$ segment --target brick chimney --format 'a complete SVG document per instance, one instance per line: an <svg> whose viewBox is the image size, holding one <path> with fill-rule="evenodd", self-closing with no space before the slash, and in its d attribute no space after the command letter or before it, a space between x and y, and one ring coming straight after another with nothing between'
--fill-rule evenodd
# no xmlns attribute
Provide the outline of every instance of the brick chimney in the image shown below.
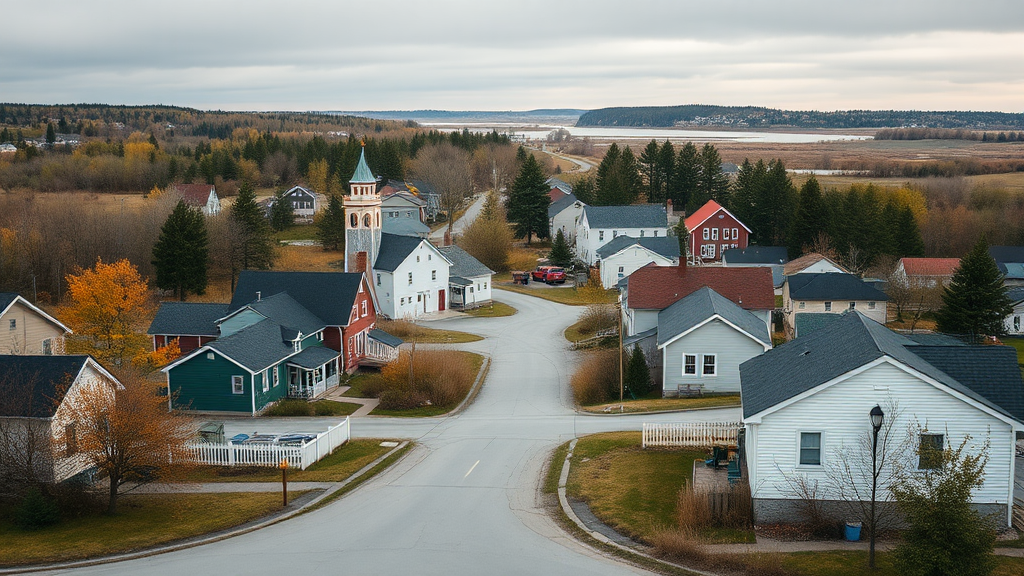
<svg viewBox="0 0 1024 576"><path fill-rule="evenodd" d="M367 272L367 254L364 250L356 253L356 266L354 272Z"/></svg>
<svg viewBox="0 0 1024 576"><path fill-rule="evenodd" d="M450 231L446 229L446 230L443 237L442 246L446 247L452 245L452 239Z"/></svg>
<svg viewBox="0 0 1024 576"><path fill-rule="evenodd" d="M666 209L667 215L670 219L673 215L673 202L670 198L666 200Z"/></svg>

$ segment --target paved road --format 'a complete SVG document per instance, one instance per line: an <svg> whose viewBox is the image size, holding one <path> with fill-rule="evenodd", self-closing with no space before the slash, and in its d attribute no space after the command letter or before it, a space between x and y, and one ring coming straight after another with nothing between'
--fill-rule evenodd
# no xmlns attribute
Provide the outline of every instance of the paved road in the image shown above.
<svg viewBox="0 0 1024 576"><path fill-rule="evenodd" d="M633 574L641 571L583 548L555 525L542 505L538 490L544 461L555 446L574 437L600 431L640 428L642 421L733 420L740 416L737 408L650 417L580 416L573 412L567 384L574 359L560 333L582 310L514 293L495 291L495 297L516 307L520 313L506 318L461 318L439 321L431 324L483 334L488 339L459 347L491 354L492 362L488 379L474 403L457 417L424 419L363 418L352 423L353 436L414 438L420 445L396 466L325 508L252 533L200 547L133 561L76 570L80 574L215 574L274 575L297 573L490 575L495 574Z"/></svg>
<svg viewBox="0 0 1024 576"><path fill-rule="evenodd" d="M454 222L453 227L453 235L458 236L476 219L481 212L484 204L486 201L487 193L480 195L473 200L461 217ZM447 228L446 226L432 232L428 235L428 239L437 243L442 241Z"/></svg>

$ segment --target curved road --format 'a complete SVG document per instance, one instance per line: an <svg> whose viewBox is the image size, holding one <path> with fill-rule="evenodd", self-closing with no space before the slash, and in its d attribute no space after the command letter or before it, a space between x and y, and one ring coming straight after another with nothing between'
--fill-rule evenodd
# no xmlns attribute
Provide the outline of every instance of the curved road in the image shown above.
<svg viewBox="0 0 1024 576"><path fill-rule="evenodd" d="M470 575L487 574L635 574L644 572L579 545L555 524L544 507L539 490L543 464L553 448L571 438L600 431L639 429L642 421L738 420L738 408L654 416L622 417L580 416L573 411L568 385L574 357L560 333L576 319L581 309L496 289L495 298L516 307L520 313L506 318L459 318L432 322L432 326L476 332L488 338L459 347L491 355L490 373L476 400L461 414L446 418L414 419L366 418L353 421L352 434L362 437L400 437L414 439L420 444L396 465L339 500L323 508L255 532L203 546L142 559L68 571L78 574L227 574L262 575L334 573L357 574L418 574Z"/></svg>

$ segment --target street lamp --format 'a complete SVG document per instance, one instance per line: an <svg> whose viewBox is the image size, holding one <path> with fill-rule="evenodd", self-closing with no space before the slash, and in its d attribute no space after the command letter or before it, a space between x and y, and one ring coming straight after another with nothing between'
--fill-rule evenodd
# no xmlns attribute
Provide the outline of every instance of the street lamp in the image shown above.
<svg viewBox="0 0 1024 576"><path fill-rule="evenodd" d="M878 472L877 469L877 453L878 433L882 426L884 419L884 411L877 405L870 410L870 419L873 430L872 457L872 487L871 496L869 536L870 540L869 551L869 568L875 569L875 544L876 532L875 530L876 518L875 510Z"/></svg>

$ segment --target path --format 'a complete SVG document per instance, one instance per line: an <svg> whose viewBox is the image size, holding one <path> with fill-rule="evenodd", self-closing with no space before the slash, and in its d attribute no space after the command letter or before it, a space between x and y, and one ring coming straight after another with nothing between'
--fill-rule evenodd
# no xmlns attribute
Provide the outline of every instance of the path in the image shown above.
<svg viewBox="0 0 1024 576"><path fill-rule="evenodd" d="M257 531L195 548L126 562L73 570L82 574L219 574L275 575L283 573L410 574L476 575L481 574L587 574L614 575L646 572L592 551L565 533L552 519L539 490L545 460L556 446L577 436L611 430L640 430L643 421L738 420L739 408L647 416L588 416L574 413L567 381L579 356L569 351L561 333L583 310L511 292L496 292L494 297L519 309L517 315L501 318L464 317L437 321L432 326L478 333L488 338L458 347L491 355L490 374L474 403L456 416L418 419L365 418L352 421L353 437L413 438L419 445L398 463L329 506ZM290 426L297 428L318 419L295 419Z"/></svg>
<svg viewBox="0 0 1024 576"><path fill-rule="evenodd" d="M481 212L487 196L486 194L481 194L473 200L461 217L454 222L453 227L453 235L458 236L476 219ZM443 241L444 235L447 230L446 226L433 231L428 235L428 239L439 244Z"/></svg>

